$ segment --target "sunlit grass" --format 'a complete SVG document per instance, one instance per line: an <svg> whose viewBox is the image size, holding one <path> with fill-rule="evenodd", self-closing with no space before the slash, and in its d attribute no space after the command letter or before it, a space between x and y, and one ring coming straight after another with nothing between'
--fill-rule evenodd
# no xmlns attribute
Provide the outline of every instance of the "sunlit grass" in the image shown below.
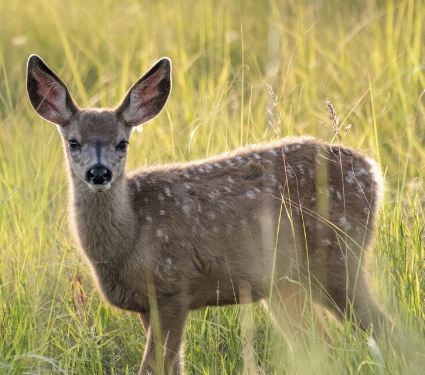
<svg viewBox="0 0 425 375"><path fill-rule="evenodd" d="M185 365L188 374L250 374L256 372L268 374L420 374L425 361L424 310L424 194L422 177L425 157L425 106L419 99L425 87L424 42L425 8L421 1L299 2L165 1L161 2L113 1L0 1L0 278L0 374L36 373L117 374L137 373L145 345L145 335L137 317L107 306L94 287L88 268L71 241L67 228L67 190L60 137L54 126L40 119L31 108L25 92L25 64L30 53L37 53L59 74L81 106L114 106L138 77L157 59L167 55L173 62L173 90L165 112L132 135L128 167L198 159L252 143L270 140L275 136L267 108L274 108L266 84L278 95L282 135L311 134L328 141L335 137L322 104L329 97L340 116L339 126L343 142L380 160L388 185L385 203L377 228L377 241L369 264L376 295L396 321L399 330L392 340L377 340L385 362L383 366L366 343L366 338L359 330L354 336L348 321L343 328L327 317L336 348L330 353L324 344L314 338L310 349L299 343L292 353L261 304L244 307L209 308L192 313L186 328Z"/></svg>

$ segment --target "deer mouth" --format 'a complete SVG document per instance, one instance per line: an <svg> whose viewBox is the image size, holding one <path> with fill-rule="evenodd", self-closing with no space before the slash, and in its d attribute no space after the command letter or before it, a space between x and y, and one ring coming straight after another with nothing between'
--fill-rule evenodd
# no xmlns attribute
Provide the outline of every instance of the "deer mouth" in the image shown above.
<svg viewBox="0 0 425 375"><path fill-rule="evenodd" d="M94 184L90 182L88 185L94 192L99 193L104 192L110 188L111 186L111 182L107 182L106 184Z"/></svg>

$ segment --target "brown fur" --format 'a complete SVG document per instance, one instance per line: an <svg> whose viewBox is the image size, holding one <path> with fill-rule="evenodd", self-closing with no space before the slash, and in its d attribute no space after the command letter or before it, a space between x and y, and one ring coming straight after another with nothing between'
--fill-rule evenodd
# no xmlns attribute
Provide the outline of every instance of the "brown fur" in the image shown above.
<svg viewBox="0 0 425 375"><path fill-rule="evenodd" d="M108 302L119 308L139 313L148 337L147 345L140 374L161 373L163 364L157 362L156 349L162 351L162 345L155 347L154 340L166 343L163 372L170 374L181 374L180 350L185 321L189 311L207 306L224 305L268 299L273 284L272 301L268 301L271 312L290 338L306 325L301 306L312 302L324 306L342 320L350 301L363 330L373 325L375 331L386 318L371 295L364 267L365 251L371 247L374 236L374 226L382 195L383 181L376 163L356 150L327 144L310 137L286 138L269 143L249 146L205 160L184 164L173 164L143 168L126 175L124 171L125 159L114 147L123 139L129 140L132 127L157 115L167 100L170 88L169 71L161 60L132 88L117 109L85 110L77 109L65 86L39 58L31 56L28 67L28 89L31 102L40 115L58 124L63 138L71 193L71 222L79 246L85 255L100 289ZM98 160L110 168L113 174L109 190L94 193L84 179L84 172ZM79 153L69 151L67 140L74 138L82 145ZM49 85L54 86L54 96L48 97ZM37 80L37 69L43 70L42 80ZM57 99L66 97L66 103L55 103ZM273 283L270 276L276 258ZM279 242L275 243L280 218ZM67 106L70 112L60 113L61 109ZM161 338L155 337L156 328Z"/></svg>

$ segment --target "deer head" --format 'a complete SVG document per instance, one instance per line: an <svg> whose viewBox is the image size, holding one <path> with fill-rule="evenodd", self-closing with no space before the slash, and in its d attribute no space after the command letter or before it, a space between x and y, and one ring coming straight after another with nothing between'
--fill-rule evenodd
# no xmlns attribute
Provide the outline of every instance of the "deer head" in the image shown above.
<svg viewBox="0 0 425 375"><path fill-rule="evenodd" d="M57 125L62 137L66 156L71 170L76 177L83 181L95 192L105 192L123 174L125 166L129 139L134 127L151 120L159 114L167 102L171 89L171 61L167 58L160 59L132 86L116 109L80 109L61 80L44 62L41 58L35 55L31 55L28 61L27 74L27 90L32 107L43 118Z"/></svg>

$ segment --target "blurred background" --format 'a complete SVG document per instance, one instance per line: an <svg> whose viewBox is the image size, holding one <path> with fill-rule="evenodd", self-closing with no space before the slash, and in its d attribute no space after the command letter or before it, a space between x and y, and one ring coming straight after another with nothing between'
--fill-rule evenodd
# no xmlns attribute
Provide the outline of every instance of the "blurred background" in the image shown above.
<svg viewBox="0 0 425 375"><path fill-rule="evenodd" d="M333 1L256 1L194 0L137 1L133 0L15 1L0 0L0 374L72 373L85 374L137 374L145 344L145 335L136 317L107 306L95 289L88 269L72 241L67 228L66 182L60 137L54 126L38 117L27 99L25 84L26 63L30 53L38 54L61 78L81 107L114 107L132 85L159 57L169 56L173 63L173 90L165 111L152 122L138 128L132 136L128 167L203 158L250 144L285 136L309 134L330 142L340 142L363 151L379 161L389 187L377 231L378 237L371 264L374 286L383 305L390 310L404 333L396 343L378 343L379 358L358 332L357 339L351 333L350 325L340 328L330 318L329 326L338 343L330 361L326 360L328 351L320 341L307 351L302 346L297 361L273 325L261 304L245 307L210 308L192 313L186 332L185 363L187 374L322 373L419 373L425 347L424 338L413 334L424 329L424 255L423 174L425 170L424 99L420 97L425 87L425 4L421 1ZM337 135L323 105L329 98L339 118ZM404 353L407 343L414 348Z"/></svg>

